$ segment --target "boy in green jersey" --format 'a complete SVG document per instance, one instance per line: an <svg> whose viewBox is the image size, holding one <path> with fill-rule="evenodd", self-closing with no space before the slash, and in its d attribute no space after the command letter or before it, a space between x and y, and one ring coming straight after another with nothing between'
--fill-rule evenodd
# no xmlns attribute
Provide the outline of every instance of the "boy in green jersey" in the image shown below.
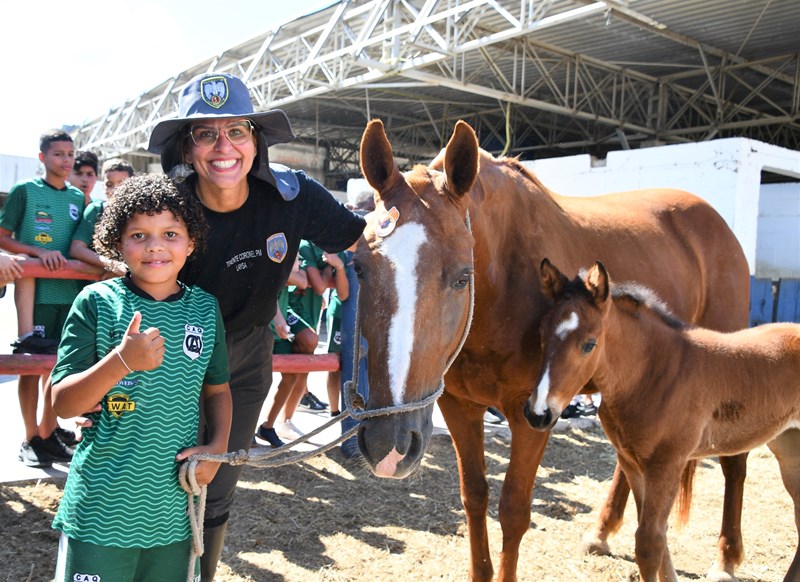
<svg viewBox="0 0 800 582"><path fill-rule="evenodd" d="M104 210L95 232L94 245L98 252L128 264L129 275L88 285L79 293L67 318L52 377L53 408L60 416L71 417L96 408L78 445L53 527L62 532L55 579L59 582L78 580L185 581L193 537L187 511L188 500L178 481L179 464L193 454L223 454L227 448L231 418L228 363L224 327L216 298L200 288L183 285L176 277L194 250L202 245L207 225L198 199L190 193L180 192L167 176L150 174L126 179ZM200 486L211 482L220 463L200 462L195 475ZM208 445L197 446L200 404L206 421Z"/></svg>
<svg viewBox="0 0 800 582"><path fill-rule="evenodd" d="M39 158L45 169L44 177L27 180L14 185L0 214L0 248L12 253L39 258L47 270L57 271L65 265L71 240L84 207L84 197L80 191L67 183L73 169L75 151L71 136L62 130L51 130L41 136ZM19 338L15 343L15 353L54 353L67 313L79 289L77 281L66 279L39 279L23 278L16 281L15 290ZM37 422L40 376L20 376L18 390L20 407L26 434L20 448L19 459L27 465L36 467L49 466L53 461L64 462L71 460L72 452L68 445L74 444L74 434L59 428L49 402L44 401L41 421Z"/></svg>

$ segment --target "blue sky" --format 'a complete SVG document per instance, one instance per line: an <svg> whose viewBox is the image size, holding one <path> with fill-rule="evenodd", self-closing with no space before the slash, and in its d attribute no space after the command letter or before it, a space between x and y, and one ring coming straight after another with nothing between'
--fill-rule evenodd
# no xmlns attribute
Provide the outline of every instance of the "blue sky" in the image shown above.
<svg viewBox="0 0 800 582"><path fill-rule="evenodd" d="M230 47L296 17L331 4L334 0L212 0L83 0L79 2L57 2L53 0L27 0L14 3L14 11L6 10L0 40L5 90L4 106L0 110L0 154L34 157L38 154L38 140L41 133L49 128L80 124L99 117L112 108L152 88L173 75Z"/></svg>

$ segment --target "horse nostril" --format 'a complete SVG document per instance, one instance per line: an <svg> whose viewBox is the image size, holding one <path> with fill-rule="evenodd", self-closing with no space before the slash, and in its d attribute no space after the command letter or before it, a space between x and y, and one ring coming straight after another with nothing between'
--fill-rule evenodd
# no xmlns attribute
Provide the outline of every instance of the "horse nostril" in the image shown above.
<svg viewBox="0 0 800 582"><path fill-rule="evenodd" d="M525 401L524 414L526 420L531 428L542 431L548 430L551 426L553 419L552 412L549 407L546 409L544 414L540 415L532 411L530 407L529 401Z"/></svg>

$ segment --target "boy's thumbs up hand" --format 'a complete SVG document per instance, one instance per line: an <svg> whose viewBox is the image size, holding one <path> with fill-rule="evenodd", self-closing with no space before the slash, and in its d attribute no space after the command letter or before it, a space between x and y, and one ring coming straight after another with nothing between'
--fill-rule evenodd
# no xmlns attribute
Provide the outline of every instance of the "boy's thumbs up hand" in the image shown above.
<svg viewBox="0 0 800 582"><path fill-rule="evenodd" d="M151 327L142 332L139 331L142 315L137 311L133 316L129 324L122 342L117 349L124 363L132 370L152 370L160 366L163 361L165 350L165 341L157 328Z"/></svg>
<svg viewBox="0 0 800 582"><path fill-rule="evenodd" d="M129 324L125 335L128 336L139 332L139 327L141 320L141 312L135 311L131 321Z"/></svg>

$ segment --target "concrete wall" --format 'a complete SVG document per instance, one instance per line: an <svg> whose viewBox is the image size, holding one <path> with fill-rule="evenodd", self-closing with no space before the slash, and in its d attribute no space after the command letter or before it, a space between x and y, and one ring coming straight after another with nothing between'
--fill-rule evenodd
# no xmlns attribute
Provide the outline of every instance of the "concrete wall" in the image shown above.
<svg viewBox="0 0 800 582"><path fill-rule="evenodd" d="M13 185L20 181L43 175L43 167L37 157L25 157L5 155L0 155L0 193L7 194Z"/></svg>
<svg viewBox="0 0 800 582"><path fill-rule="evenodd" d="M757 276L776 279L783 277L800 278L800 184L766 184L761 187L758 220L758 227L756 247Z"/></svg>

